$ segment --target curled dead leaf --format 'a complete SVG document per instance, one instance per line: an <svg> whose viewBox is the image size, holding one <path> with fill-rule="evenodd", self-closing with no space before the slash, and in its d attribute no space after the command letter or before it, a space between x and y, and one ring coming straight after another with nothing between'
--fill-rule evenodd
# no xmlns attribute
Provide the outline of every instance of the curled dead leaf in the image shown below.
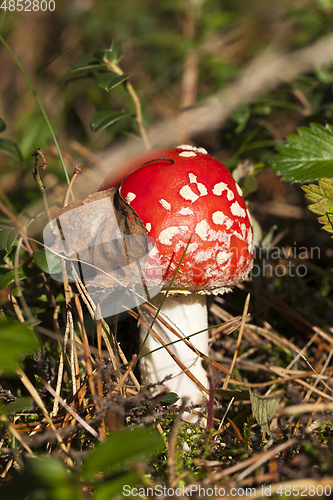
<svg viewBox="0 0 333 500"><path fill-rule="evenodd" d="M147 282L145 275L145 269L149 253L155 243L147 235L147 230L136 213L122 198L117 187L94 193L82 201L74 201L62 210L54 221L44 229L44 242L50 253L63 257L69 264L68 272L71 280L83 282L95 304L99 303L103 317L115 314L127 307L132 307L146 301L161 290L162 278L155 274L153 282Z"/></svg>

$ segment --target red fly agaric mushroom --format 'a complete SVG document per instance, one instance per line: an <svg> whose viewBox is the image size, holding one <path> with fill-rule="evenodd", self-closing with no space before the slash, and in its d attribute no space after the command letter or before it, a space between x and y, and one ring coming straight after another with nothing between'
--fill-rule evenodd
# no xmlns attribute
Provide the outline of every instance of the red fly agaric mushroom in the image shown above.
<svg viewBox="0 0 333 500"><path fill-rule="evenodd" d="M156 246L150 256L147 273L154 273L155 266L161 266L164 292L170 283L182 258L183 259L161 310L181 331L198 351L208 356L208 316L205 295L229 292L231 287L244 280L253 265L253 233L249 215L241 190L226 167L208 154L203 148L183 145L176 148L152 150L140 156L140 167L137 159L130 160L126 171L139 166L122 179L120 194L135 211L148 231L148 236L154 238ZM143 383L159 383L167 374L173 377L164 384L180 396L186 396L195 404L202 404L206 398L205 394L175 363L164 348L141 359L141 374ZM169 346L173 352L201 383L208 388L207 375L202 366L200 357L181 341ZM153 327L167 344L178 339L158 320ZM147 353L161 346L149 333L143 352ZM153 303L158 306L164 296L160 294L154 298ZM141 328L141 341L146 337L147 331ZM110 187L107 180L102 188Z"/></svg>

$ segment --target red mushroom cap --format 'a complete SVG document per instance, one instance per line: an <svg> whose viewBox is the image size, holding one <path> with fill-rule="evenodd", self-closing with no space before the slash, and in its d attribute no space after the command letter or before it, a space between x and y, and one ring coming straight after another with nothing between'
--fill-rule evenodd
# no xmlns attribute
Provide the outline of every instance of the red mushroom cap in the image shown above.
<svg viewBox="0 0 333 500"><path fill-rule="evenodd" d="M221 163L206 153L205 149L182 145L177 148L151 150L139 159L149 163L141 166L126 176L121 185L120 195L126 200L139 216L148 231L148 235L154 239L156 244L150 259L150 272L154 269L159 257L165 288L169 285L191 236L191 241L173 284L173 290L207 293L219 293L244 280L252 267L253 259L253 233L249 215L241 190L226 167ZM110 187L106 181L103 188ZM128 166L135 166L134 162Z"/></svg>

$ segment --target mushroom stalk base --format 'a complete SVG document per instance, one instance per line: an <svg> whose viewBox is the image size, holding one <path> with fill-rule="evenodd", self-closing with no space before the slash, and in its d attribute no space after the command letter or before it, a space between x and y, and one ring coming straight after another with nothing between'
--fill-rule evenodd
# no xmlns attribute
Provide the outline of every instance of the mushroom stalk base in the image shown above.
<svg viewBox="0 0 333 500"><path fill-rule="evenodd" d="M194 347L204 354L208 356L208 315L205 295L195 295L191 294L174 297L167 297L164 302L161 311L165 320L169 319L170 325L180 333L184 338L197 332L202 332L187 339ZM161 349L146 356L140 360L141 379L143 384L160 383L167 375L172 377L163 383L169 390L189 399L189 403L198 404L204 404L207 400L207 394L197 386L172 358L166 349ZM157 319L152 327L167 345L178 340L177 343L167 346L201 383L204 387L208 388L207 374L202 365L201 359L197 353L193 351L164 325ZM143 348L143 355L162 346L150 332ZM140 330L140 340L142 345L147 334L147 330L141 325ZM159 294L151 302L158 308L162 300L163 295ZM184 419L193 422L197 420L197 416L184 413ZM147 322L151 325L153 317L145 310L143 313ZM160 392L157 388L156 393Z"/></svg>

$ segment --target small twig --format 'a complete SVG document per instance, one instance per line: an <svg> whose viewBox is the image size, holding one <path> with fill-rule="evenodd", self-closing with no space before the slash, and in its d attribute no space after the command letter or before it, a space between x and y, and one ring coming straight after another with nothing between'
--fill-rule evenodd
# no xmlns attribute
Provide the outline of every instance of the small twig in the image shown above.
<svg viewBox="0 0 333 500"><path fill-rule="evenodd" d="M69 323L67 323L64 336L62 348L59 340L58 343L61 348L61 351L58 368L58 372L56 388L56 395L60 396L64 367L64 361L66 354L66 350L68 341L69 333ZM58 409L58 404L59 400L55 396L54 402L53 409L50 415L53 417L57 415ZM60 307L58 305L54 313L54 319L55 329L60 333L58 324L57 317Z"/></svg>
<svg viewBox="0 0 333 500"><path fill-rule="evenodd" d="M225 420L228 412L232 404L233 403L235 398L233 397L232 397L228 404L228 405L221 420L219 424L218 430L214 432L213 437L214 435L214 440L216 440L218 435L221 434L222 430L222 427Z"/></svg>
<svg viewBox="0 0 333 500"><path fill-rule="evenodd" d="M130 310L127 311L132 315L135 315L140 323L148 330L146 331L150 330L150 332L161 345L169 354L173 360L190 379L203 391L207 394L210 394L207 388L203 386L203 385L192 373L189 368L185 366L171 350L168 346L157 333L148 323L143 317L138 315Z"/></svg>
<svg viewBox="0 0 333 500"><path fill-rule="evenodd" d="M203 361L208 363L230 376L237 380L239 380L236 376L232 375L232 373L217 362L215 360L204 354L191 344L190 338L203 332L199 331L192 334L186 337L182 337L178 331L170 324L170 322L163 318L163 314L159 312L158 319L162 324L168 328L171 333L175 335L179 339L174 341L169 344L166 344L167 346L178 343L180 341L184 342L188 347L200 357ZM156 308L154 308L149 304L142 304L140 307L149 311L154 318L156 315ZM128 308L126 308L129 313L139 321L139 315ZM241 319L243 322L248 318L246 317ZM211 327L207 330L214 329L216 327ZM153 350L152 352L156 352L159 348ZM232 330L234 331L239 325Z"/></svg>
<svg viewBox="0 0 333 500"><path fill-rule="evenodd" d="M33 453L30 447L24 441L21 436L15 428L10 422L4 415L0 415L0 422L4 423L7 428L7 429L12 435L14 437L18 440L26 451L31 455L33 455ZM3 477L5 476L0 476Z"/></svg>
<svg viewBox="0 0 333 500"><path fill-rule="evenodd" d="M42 198L45 213L46 213L49 224L52 222L52 217L48 205L46 195L46 186L43 185L39 172L39 168L43 168L44 171L47 167L47 162L45 157L42 151L38 148L33 151L32 157L34 162L33 169L33 176L40 190ZM38 156L40 156L42 161L42 165L38 165Z"/></svg>
<svg viewBox="0 0 333 500"><path fill-rule="evenodd" d="M67 412L85 428L88 432L101 441L97 432L87 423L62 399L46 381L42 380L42 382L44 386L59 403L64 407Z"/></svg>
<svg viewBox="0 0 333 500"><path fill-rule="evenodd" d="M67 449L51 418L43 402L35 388L26 375L20 368L16 371L21 381L32 397L38 407L42 412L45 418L49 424L51 428L55 433L57 440L62 451L67 455L68 459L68 464L72 466L74 465L72 459L68 455Z"/></svg>
<svg viewBox="0 0 333 500"><path fill-rule="evenodd" d="M292 438L287 441L280 444L276 446L270 450L256 457L257 459L255 462L242 472L235 478L236 481L240 481L246 477L255 470L263 464L267 462L270 458L275 456L275 455L292 446L297 442L295 438Z"/></svg>
<svg viewBox="0 0 333 500"><path fill-rule="evenodd" d="M66 207L68 204L69 198L72 192L72 188L76 178L81 172L81 167L77 166L76 166L72 177L70 183L67 188L63 204L63 207Z"/></svg>
<svg viewBox="0 0 333 500"><path fill-rule="evenodd" d="M79 319L78 325L80 330L82 340L85 359L86 369L90 391L93 398L96 396L96 390L94 382L93 371L92 365L90 348L88 338L84 324L83 313L80 302L79 296L76 294L74 298L76 309ZM97 407L98 409L98 404Z"/></svg>
<svg viewBox="0 0 333 500"><path fill-rule="evenodd" d="M214 421L214 409L215 389L215 385L211 366L209 365L207 370L209 385L209 392L208 411L207 428L208 432L212 427L213 429Z"/></svg>
<svg viewBox="0 0 333 500"><path fill-rule="evenodd" d="M133 354L131 361L130 361L125 373L120 379L119 381L112 391L112 393L114 393L118 391L124 384L126 380L129 376L130 372L132 371L133 367L136 363L137 359L137 355L135 354Z"/></svg>

